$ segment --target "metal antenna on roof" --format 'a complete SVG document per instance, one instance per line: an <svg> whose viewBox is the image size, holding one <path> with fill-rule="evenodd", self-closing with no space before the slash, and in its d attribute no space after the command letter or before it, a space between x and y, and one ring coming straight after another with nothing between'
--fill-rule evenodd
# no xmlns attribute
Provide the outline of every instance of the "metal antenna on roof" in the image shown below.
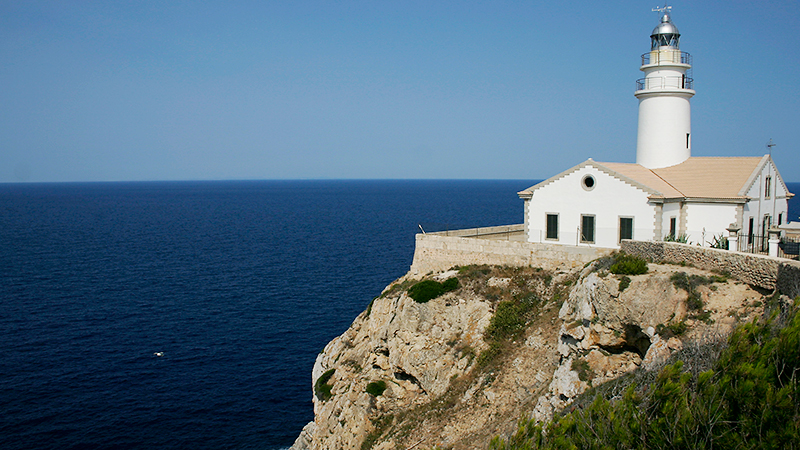
<svg viewBox="0 0 800 450"><path fill-rule="evenodd" d="M766 145L769 154L771 157L771 153L772 147L778 145L773 142L772 138L771 137L769 141Z"/></svg>

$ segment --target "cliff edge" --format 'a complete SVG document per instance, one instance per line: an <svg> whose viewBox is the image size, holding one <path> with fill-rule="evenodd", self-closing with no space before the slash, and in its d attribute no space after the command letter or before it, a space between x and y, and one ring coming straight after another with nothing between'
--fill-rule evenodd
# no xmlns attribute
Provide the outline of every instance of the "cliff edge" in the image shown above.
<svg viewBox="0 0 800 450"><path fill-rule="evenodd" d="M600 258L583 268L567 270L494 266L468 266L419 277L409 274L389 285L342 335L331 341L319 355L312 371L315 420L307 425L291 449L399 449L422 448L485 449L493 436L507 436L515 432L520 416L548 422L554 413L570 406L584 391L635 370L658 370L672 353L694 342L724 338L737 322L759 314L764 295L747 285L707 271L675 265L650 264L646 275L615 275L609 272L616 256ZM415 301L409 292L419 281L444 282L457 287L426 302Z"/></svg>

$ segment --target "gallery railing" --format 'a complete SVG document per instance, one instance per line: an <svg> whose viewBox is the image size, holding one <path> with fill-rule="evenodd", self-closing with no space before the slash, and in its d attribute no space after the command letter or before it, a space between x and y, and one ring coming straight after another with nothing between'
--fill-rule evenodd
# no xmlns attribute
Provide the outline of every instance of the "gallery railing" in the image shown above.
<svg viewBox="0 0 800 450"><path fill-rule="evenodd" d="M686 52L670 51L666 51L664 52L648 52L641 55L642 65L659 64L666 64L670 63L679 64L685 64L692 65L692 58L690 54Z"/></svg>
<svg viewBox="0 0 800 450"><path fill-rule="evenodd" d="M657 77L643 78L636 81L637 91L646 90L671 89L693 89L693 79L688 77L674 76L665 76L663 77Z"/></svg>

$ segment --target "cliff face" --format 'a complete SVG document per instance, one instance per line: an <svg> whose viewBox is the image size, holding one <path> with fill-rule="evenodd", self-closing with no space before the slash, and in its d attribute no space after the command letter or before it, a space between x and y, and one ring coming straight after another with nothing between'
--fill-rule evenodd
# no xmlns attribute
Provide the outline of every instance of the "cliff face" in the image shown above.
<svg viewBox="0 0 800 450"><path fill-rule="evenodd" d="M591 386L595 386L640 367L657 368L671 352L711 331L723 333L737 318L758 312L751 306L762 297L746 285L716 278L710 273L674 266L650 265L650 274L629 277L628 281L608 273L600 262L575 271L555 273L533 268L471 267L434 276L440 280L458 276L460 288L423 304L410 299L407 289L419 280L404 277L393 284L360 315L346 332L329 343L318 357L313 370L315 420L306 427L292 449L394 449L443 447L457 449L485 449L491 436L512 433L521 415L547 420ZM523 318L522 326L516 328L508 310ZM681 280L695 280L682 286L673 274L688 273Z"/></svg>

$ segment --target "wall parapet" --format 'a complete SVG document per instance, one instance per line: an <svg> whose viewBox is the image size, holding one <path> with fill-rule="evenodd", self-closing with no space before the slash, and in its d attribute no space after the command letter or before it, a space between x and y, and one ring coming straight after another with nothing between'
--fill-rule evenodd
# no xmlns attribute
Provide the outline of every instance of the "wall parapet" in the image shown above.
<svg viewBox="0 0 800 450"><path fill-rule="evenodd" d="M429 233L416 235L416 246L411 271L413 275L423 275L427 273L443 271L452 267L477 264L523 266L540 267L553 270L579 267L602 256L612 253L616 249L581 246L569 246L554 244L531 243L522 241L453 236Z"/></svg>
<svg viewBox="0 0 800 450"><path fill-rule="evenodd" d="M620 245L621 251L655 262L664 262L678 264L682 263L704 269L727 273L733 277L748 284L770 290L777 289L780 293L793 297L800 295L800 262L762 255L717 249L673 242L623 240Z"/></svg>
<svg viewBox="0 0 800 450"><path fill-rule="evenodd" d="M485 239L500 239L524 241L524 224L514 224L510 225L472 228L434 232L426 233L432 235L447 236L470 237Z"/></svg>

